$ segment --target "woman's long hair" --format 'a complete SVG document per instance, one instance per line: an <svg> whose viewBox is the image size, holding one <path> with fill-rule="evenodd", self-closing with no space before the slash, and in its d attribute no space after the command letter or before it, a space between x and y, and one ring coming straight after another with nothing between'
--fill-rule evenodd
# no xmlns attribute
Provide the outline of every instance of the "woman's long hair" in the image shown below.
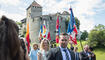
<svg viewBox="0 0 105 60"><path fill-rule="evenodd" d="M48 50L50 50L50 44L49 40L45 38L45 39L42 40L40 45L40 49L41 51L44 50L44 41L47 41L48 45Z"/></svg>
<svg viewBox="0 0 105 60"><path fill-rule="evenodd" d="M20 41L18 37L18 31L19 29L17 25L13 20L9 19L4 16L2 16L2 18L0 20L0 60L23 60L22 54L23 56L21 46L20 45Z"/></svg>

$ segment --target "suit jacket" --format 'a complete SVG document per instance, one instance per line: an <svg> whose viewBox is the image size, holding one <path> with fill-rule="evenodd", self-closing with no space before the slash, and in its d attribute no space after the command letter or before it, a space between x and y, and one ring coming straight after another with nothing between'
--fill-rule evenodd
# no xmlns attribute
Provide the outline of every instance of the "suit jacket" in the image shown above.
<svg viewBox="0 0 105 60"><path fill-rule="evenodd" d="M87 54L83 51L81 52L80 53L80 60L89 60L89 58Z"/></svg>
<svg viewBox="0 0 105 60"><path fill-rule="evenodd" d="M75 52L75 60L80 60L79 53L77 52Z"/></svg>
<svg viewBox="0 0 105 60"><path fill-rule="evenodd" d="M62 54L60 48L61 47L56 47L58 48L52 48L47 55L47 60L63 60ZM73 52L68 49L69 53L70 51L71 56L71 60L75 60L75 56L74 52Z"/></svg>

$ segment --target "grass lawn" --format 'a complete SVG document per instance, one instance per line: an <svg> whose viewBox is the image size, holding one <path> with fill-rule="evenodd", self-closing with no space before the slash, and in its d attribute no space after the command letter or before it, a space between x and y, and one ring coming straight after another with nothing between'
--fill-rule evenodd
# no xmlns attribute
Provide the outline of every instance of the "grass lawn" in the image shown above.
<svg viewBox="0 0 105 60"><path fill-rule="evenodd" d="M94 53L96 54L96 59L99 60L105 60L105 48L99 48L95 49Z"/></svg>

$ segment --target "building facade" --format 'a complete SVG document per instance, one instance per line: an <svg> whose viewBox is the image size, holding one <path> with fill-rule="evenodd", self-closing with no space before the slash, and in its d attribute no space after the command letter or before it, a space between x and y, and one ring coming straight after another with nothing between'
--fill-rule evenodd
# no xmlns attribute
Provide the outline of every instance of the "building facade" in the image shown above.
<svg viewBox="0 0 105 60"><path fill-rule="evenodd" d="M65 22L70 15L67 11L62 12L64 13L59 13L46 15L42 15L42 7L35 1L33 1L31 5L26 9L27 11L26 24L26 26L28 22L29 24L29 34L31 42L38 43L39 43L40 39L39 41L39 35L40 27L43 23L45 20L45 24L47 28L50 32L51 40L55 40L56 32L55 34L56 29L56 25L57 15L59 15L60 30L60 33L65 32L66 32L66 28L64 27L66 27Z"/></svg>

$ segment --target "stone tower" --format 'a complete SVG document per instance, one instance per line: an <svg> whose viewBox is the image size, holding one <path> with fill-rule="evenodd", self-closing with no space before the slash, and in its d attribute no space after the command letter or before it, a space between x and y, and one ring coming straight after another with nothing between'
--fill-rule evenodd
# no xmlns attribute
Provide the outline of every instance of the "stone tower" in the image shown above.
<svg viewBox="0 0 105 60"><path fill-rule="evenodd" d="M34 43L32 42L39 44L39 34L41 23L42 25L45 20L45 24L49 27L46 28L48 28L50 32L51 40L55 40L56 33L55 35L56 27L56 25L57 15L61 16L59 17L60 19L59 18L60 26L60 32L63 33L61 32L66 32L65 27L66 27L65 22L66 21L68 16L70 16L70 14L68 12L64 11L63 13L59 13L46 15L42 15L42 7L35 1L33 1L31 5L26 9L27 11L26 23L29 23L29 34L31 42Z"/></svg>
<svg viewBox="0 0 105 60"><path fill-rule="evenodd" d="M33 1L31 5L26 9L27 11L27 22L25 23L29 23L29 34L31 42L39 43L37 42L39 41L38 38L40 26L40 21L39 16L43 15L42 14L42 7L35 1Z"/></svg>

